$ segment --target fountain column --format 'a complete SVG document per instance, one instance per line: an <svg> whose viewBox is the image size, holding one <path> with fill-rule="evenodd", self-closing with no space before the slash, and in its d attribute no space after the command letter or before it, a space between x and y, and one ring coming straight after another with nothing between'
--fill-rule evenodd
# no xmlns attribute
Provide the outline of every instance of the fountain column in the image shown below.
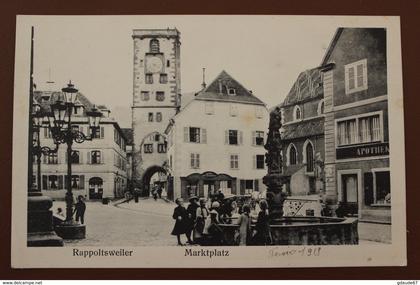
<svg viewBox="0 0 420 285"><path fill-rule="evenodd" d="M270 218L278 218L283 216L283 204L286 195L282 191L284 180L282 173L282 152L280 131L281 125L281 111L279 107L276 107L270 114L269 131L267 140L265 146L264 146L267 151L265 156L265 160L268 170L267 175L263 177L263 182L267 187L267 200L269 208Z"/></svg>

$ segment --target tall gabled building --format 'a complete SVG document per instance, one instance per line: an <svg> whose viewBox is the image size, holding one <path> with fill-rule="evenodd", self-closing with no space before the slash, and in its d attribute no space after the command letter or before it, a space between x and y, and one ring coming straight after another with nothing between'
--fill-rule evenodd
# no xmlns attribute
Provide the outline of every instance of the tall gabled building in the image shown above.
<svg viewBox="0 0 420 285"><path fill-rule="evenodd" d="M321 64L324 68L325 132L325 154L326 192L329 203L335 210L338 206L339 213L357 215L361 221L391 223L391 201L389 149L387 66L386 29L380 28L339 28L334 36Z"/></svg>
<svg viewBox="0 0 420 285"><path fill-rule="evenodd" d="M93 140L72 144L72 175L71 179L72 189L75 197L81 195L90 200L96 200L104 198L117 198L122 197L127 189L127 156L126 152L127 138L116 120L110 116L110 110L105 106L99 104L98 108L103 115L100 123L100 127L95 134L91 134L86 112L91 110L93 104L84 94L78 93L72 115L72 127L88 136L95 136ZM67 162L66 145L60 145L57 152L41 156L41 176L40 180L34 175L34 181L36 185L41 184L42 193L54 199L64 199L66 191L65 182L67 178ZM50 105L63 96L62 92L44 91L34 91L34 98L46 112L50 111ZM48 146L53 150L55 146L51 132L47 126L46 121L40 131L40 146ZM36 173L37 162L35 158L34 163L34 174Z"/></svg>
<svg viewBox="0 0 420 285"><path fill-rule="evenodd" d="M260 194L265 192L265 186L262 182L262 178L266 173L264 160L265 156L264 142L268 123L268 112L265 104L241 84L223 70L214 81L194 96L183 96L182 102L184 103L179 113L172 118L165 132L168 138L168 166L169 176L168 195L173 198L181 197L186 198L195 195L202 197L207 197L220 189L224 194Z"/></svg>
<svg viewBox="0 0 420 285"><path fill-rule="evenodd" d="M283 155L283 174L287 179L286 189L289 195L294 196L298 196L316 194L322 194L323 190L323 171L324 149L324 108L322 78L322 73L319 68L313 68L300 73L284 101L279 105L282 115L282 127L281 132Z"/></svg>

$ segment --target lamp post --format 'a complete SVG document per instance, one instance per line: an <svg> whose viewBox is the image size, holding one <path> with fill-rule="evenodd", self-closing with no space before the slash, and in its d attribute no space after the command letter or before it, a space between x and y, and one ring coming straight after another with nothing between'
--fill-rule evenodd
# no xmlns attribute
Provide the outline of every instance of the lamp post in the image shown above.
<svg viewBox="0 0 420 285"><path fill-rule="evenodd" d="M38 142L34 146L34 135L39 121L40 107L34 99L33 88L33 69L34 47L34 26L31 29L31 45L30 68L29 96L28 145L28 190L27 213L27 246L30 247L55 246L63 246L63 240L55 234L53 227L52 212L50 209L52 206L52 199L43 195L40 189L40 179L38 182L38 186L36 189L33 184L33 160L38 151L42 149ZM39 141L39 133L37 136L37 141ZM40 171L39 164L38 166L38 172ZM39 179L40 174L38 174L38 179Z"/></svg>
<svg viewBox="0 0 420 285"><path fill-rule="evenodd" d="M51 111L48 115L49 128L50 128L54 142L58 145L63 144L67 144L67 169L66 192L65 200L66 204L66 218L64 224L56 226L56 231L58 235L65 239L81 239L85 238L86 232L86 227L74 221L73 216L73 210L74 200L72 190L72 147L74 142L79 143L95 138L96 131L98 130L100 121L102 114L95 106L86 112L88 119L88 123L91 131L91 135L87 136L83 133L77 130L73 129L72 122L72 114L78 91L70 81L66 87L62 89L62 97L57 98L56 102L50 105Z"/></svg>

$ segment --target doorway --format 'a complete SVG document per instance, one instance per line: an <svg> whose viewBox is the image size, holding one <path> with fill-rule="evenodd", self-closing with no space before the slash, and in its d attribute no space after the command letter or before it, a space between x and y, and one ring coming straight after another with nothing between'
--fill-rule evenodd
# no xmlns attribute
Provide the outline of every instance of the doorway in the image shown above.
<svg viewBox="0 0 420 285"><path fill-rule="evenodd" d="M342 175L342 182L343 198L343 202L348 203L357 203L358 199L358 179L357 174L346 174Z"/></svg>
<svg viewBox="0 0 420 285"><path fill-rule="evenodd" d="M360 180L358 173L342 173L339 181L341 185L339 188L341 193L340 198L340 203L346 210L347 214L352 215L358 215L359 194L358 193L360 189Z"/></svg>
<svg viewBox="0 0 420 285"><path fill-rule="evenodd" d="M215 185L214 181L206 180L205 179L203 185L204 193L204 197L207 198L213 195L215 191Z"/></svg>

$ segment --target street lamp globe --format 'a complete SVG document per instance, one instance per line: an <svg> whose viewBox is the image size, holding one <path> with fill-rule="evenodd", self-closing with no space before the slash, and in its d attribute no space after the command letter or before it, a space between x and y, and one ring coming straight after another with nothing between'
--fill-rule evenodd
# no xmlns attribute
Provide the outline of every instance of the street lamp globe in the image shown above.
<svg viewBox="0 0 420 285"><path fill-rule="evenodd" d="M65 118L67 110L67 108L63 101L59 100L58 100L53 104L51 105L52 117L54 121L54 126L58 128L62 128L65 122ZM51 126L51 122L50 120L50 124Z"/></svg>
<svg viewBox="0 0 420 285"><path fill-rule="evenodd" d="M91 129L93 134L95 132L93 131L99 128L100 120L102 116L102 113L97 109L95 105L94 104L90 111L87 111L86 114L88 117L89 126Z"/></svg>
<svg viewBox="0 0 420 285"><path fill-rule="evenodd" d="M36 127L38 129L42 127L42 126L44 115L41 111L42 110L39 110L34 113L32 119L33 117L33 123L34 127Z"/></svg>
<svg viewBox="0 0 420 285"><path fill-rule="evenodd" d="M41 109L41 107L39 103L35 100L33 100L33 102L32 106L33 106L32 110L33 114L34 114L40 111Z"/></svg>
<svg viewBox="0 0 420 285"><path fill-rule="evenodd" d="M62 92L64 93L65 99L65 103L73 106L76 100L78 89L74 88L74 84L71 83L71 80L70 80L66 87L62 88Z"/></svg>

